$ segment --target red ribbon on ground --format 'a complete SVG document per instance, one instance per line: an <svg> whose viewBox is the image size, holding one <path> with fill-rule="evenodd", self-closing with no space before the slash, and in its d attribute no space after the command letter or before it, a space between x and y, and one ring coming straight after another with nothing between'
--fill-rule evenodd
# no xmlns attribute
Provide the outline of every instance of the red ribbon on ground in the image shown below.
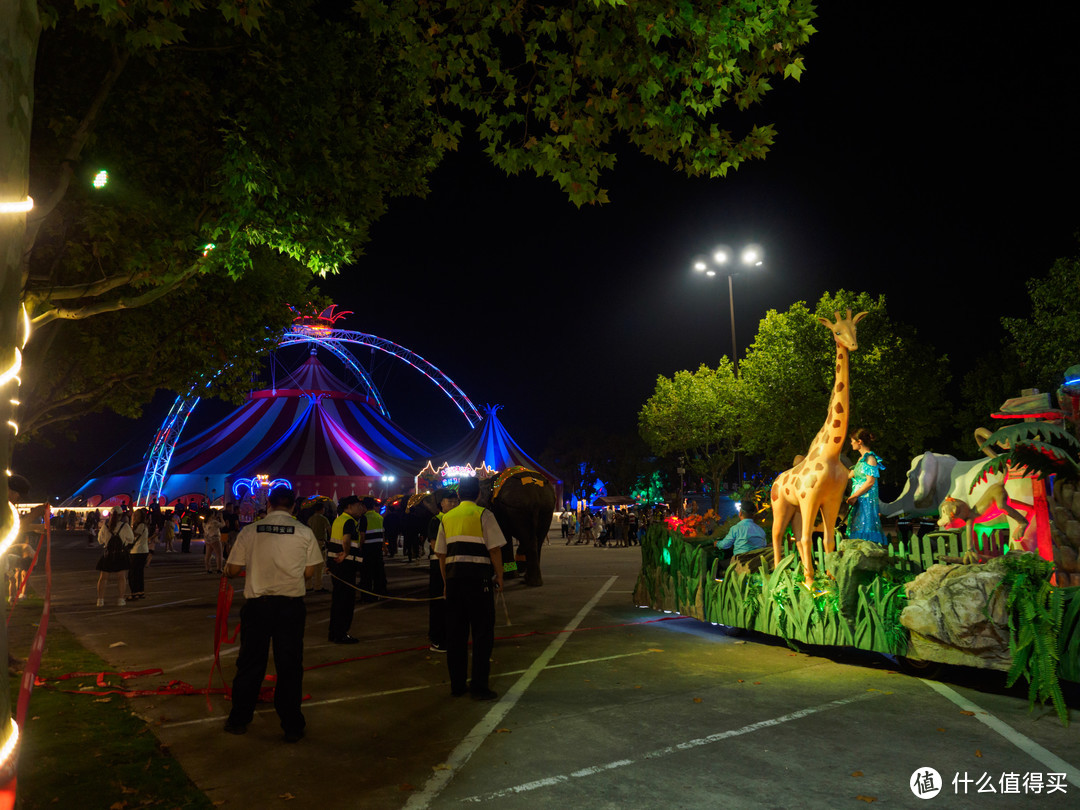
<svg viewBox="0 0 1080 810"><path fill-rule="evenodd" d="M164 673L162 669L148 669L139 671L103 672L76 672L49 678L36 678L37 685L43 686L52 681L63 681L81 678L95 678L99 690L78 689L60 690L72 694L103 696L116 694L126 697L138 697L154 695L205 695L210 708L209 695L231 696L231 689L228 685L201 689L179 680L169 681L166 686L153 689L133 690L110 686L105 680L106 676L113 675L125 680ZM214 626L221 629L215 631L215 665L220 672L218 653L221 642L234 643L239 627L239 623L230 637L227 632L227 621L234 590L226 582L219 591L219 612ZM688 617L675 615L635 622L568 630L546 631L532 631L497 637L502 640L624 627L683 619ZM304 667L304 672L337 665L403 653L428 650L428 645L400 648L364 655L345 658ZM265 686L260 688L259 701L268 703L273 701L274 686ZM276 682L276 675L266 675L265 682ZM311 696L307 693L303 699L308 700Z"/></svg>

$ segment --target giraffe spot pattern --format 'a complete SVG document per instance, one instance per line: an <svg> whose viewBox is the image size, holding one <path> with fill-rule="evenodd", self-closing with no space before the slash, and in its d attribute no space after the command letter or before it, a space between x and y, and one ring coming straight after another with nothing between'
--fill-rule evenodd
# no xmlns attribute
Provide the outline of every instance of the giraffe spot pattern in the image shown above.
<svg viewBox="0 0 1080 810"><path fill-rule="evenodd" d="M824 465L818 462L815 466L815 471L820 471L824 469Z"/></svg>
<svg viewBox="0 0 1080 810"><path fill-rule="evenodd" d="M835 420L834 420L832 424L833 428L839 428L841 424L841 420L837 419Z"/></svg>
<svg viewBox="0 0 1080 810"><path fill-rule="evenodd" d="M841 381L836 383L836 392L842 392L844 389L844 383Z"/></svg>
<svg viewBox="0 0 1080 810"><path fill-rule="evenodd" d="M842 437L838 436L835 436L833 440L834 443L838 443L840 442Z"/></svg>
<svg viewBox="0 0 1080 810"><path fill-rule="evenodd" d="M808 486L812 488L816 487L818 479L816 475L814 475L809 479Z"/></svg>
<svg viewBox="0 0 1080 810"><path fill-rule="evenodd" d="M844 409L841 403L837 402L834 409L837 414L839 414L844 413Z"/></svg>

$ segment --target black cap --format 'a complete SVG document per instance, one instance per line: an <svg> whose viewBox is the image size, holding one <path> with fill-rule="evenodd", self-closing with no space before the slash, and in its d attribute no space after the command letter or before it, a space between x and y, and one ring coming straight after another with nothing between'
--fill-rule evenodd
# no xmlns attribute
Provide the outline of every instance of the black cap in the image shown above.
<svg viewBox="0 0 1080 810"><path fill-rule="evenodd" d="M352 495L341 498L338 502L338 509L339 513L344 511L348 507L354 504L360 503L360 497L353 495Z"/></svg>

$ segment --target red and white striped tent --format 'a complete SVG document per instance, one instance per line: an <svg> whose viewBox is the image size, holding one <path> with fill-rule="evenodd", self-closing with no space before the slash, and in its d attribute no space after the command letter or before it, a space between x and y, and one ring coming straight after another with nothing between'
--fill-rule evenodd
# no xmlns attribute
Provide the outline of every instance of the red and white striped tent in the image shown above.
<svg viewBox="0 0 1080 810"><path fill-rule="evenodd" d="M336 499L351 494L380 495L382 475L411 476L420 460L430 458L430 450L384 417L365 395L353 392L312 354L299 368L273 388L252 392L244 404L220 422L176 446L161 493L164 503L210 497L216 502L244 495L252 478L265 475L270 482L284 478L301 496L326 495ZM145 467L139 465L109 475L91 479L72 496L68 503L86 503L91 506L130 501L138 491Z"/></svg>

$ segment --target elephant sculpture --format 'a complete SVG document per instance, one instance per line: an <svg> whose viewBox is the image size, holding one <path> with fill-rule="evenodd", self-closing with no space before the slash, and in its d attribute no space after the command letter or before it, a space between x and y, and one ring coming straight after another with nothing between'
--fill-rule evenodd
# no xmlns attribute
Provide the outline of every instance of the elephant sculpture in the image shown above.
<svg viewBox="0 0 1080 810"><path fill-rule="evenodd" d="M510 546L516 538L518 552L525 556L524 584L538 587L543 584L540 566L541 547L548 534L556 504L556 495L552 483L537 472L521 467L515 467L505 471L498 476L482 481L478 504L491 509Z"/></svg>

